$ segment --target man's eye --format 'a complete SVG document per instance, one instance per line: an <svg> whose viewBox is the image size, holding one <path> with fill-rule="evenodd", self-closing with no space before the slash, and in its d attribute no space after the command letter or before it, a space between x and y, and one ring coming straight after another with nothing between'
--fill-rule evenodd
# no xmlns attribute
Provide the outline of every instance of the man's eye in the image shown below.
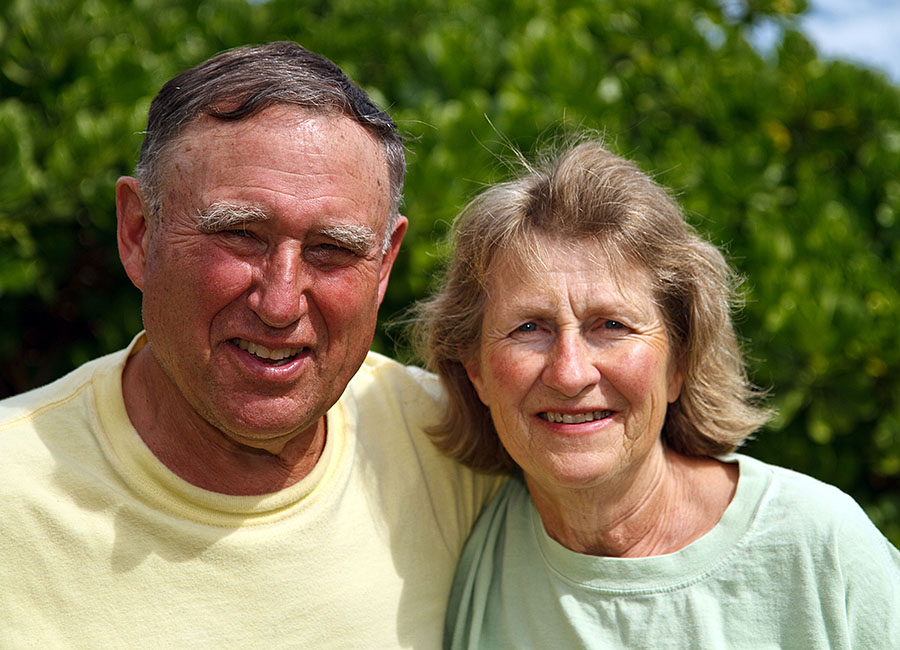
<svg viewBox="0 0 900 650"><path fill-rule="evenodd" d="M321 243L306 249L304 254L307 260L314 264L324 267L341 267L353 264L360 258L354 251L335 243Z"/></svg>
<svg viewBox="0 0 900 650"><path fill-rule="evenodd" d="M518 332L534 332L538 330L538 325L534 322L527 322L518 326L515 331Z"/></svg>
<svg viewBox="0 0 900 650"><path fill-rule="evenodd" d="M318 248L323 251L327 252L342 253L350 253L350 250L336 244L326 243L324 244L320 244Z"/></svg>
<svg viewBox="0 0 900 650"><path fill-rule="evenodd" d="M315 247L318 253L322 255L345 257L356 257L357 253L349 248L335 243L322 243Z"/></svg>
<svg viewBox="0 0 900 650"><path fill-rule="evenodd" d="M610 329L615 330L624 329L627 327L623 323L613 320L605 320L603 326L606 329Z"/></svg>
<svg viewBox="0 0 900 650"><path fill-rule="evenodd" d="M232 237L241 238L248 238L253 236L251 232L244 228L240 228L238 229L232 229L221 231L220 230L221 234Z"/></svg>

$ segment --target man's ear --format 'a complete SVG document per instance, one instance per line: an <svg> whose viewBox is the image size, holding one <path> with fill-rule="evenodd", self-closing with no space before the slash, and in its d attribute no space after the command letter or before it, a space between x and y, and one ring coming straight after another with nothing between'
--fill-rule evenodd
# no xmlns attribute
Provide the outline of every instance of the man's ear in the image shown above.
<svg viewBox="0 0 900 650"><path fill-rule="evenodd" d="M405 216L399 215L396 221L390 237L390 244L383 257L380 271L378 295L378 304L380 305L387 289L390 272L393 264L399 252L401 243L408 226L408 221Z"/></svg>
<svg viewBox="0 0 900 650"><path fill-rule="evenodd" d="M137 288L143 290L145 269L149 236L147 209L142 200L137 179L130 177L120 177L116 185L117 235L120 259L127 274Z"/></svg>

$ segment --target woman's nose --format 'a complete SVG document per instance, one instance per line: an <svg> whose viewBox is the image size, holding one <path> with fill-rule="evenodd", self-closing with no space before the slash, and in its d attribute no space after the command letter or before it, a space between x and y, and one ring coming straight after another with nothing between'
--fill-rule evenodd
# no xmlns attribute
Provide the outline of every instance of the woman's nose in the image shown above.
<svg viewBox="0 0 900 650"><path fill-rule="evenodd" d="M569 332L562 332L558 336L547 364L544 369L542 379L545 385L566 397L576 397L586 389L598 383L602 379L595 357L596 351L591 350L579 333Z"/></svg>
<svg viewBox="0 0 900 650"><path fill-rule="evenodd" d="M255 273L255 284L249 296L248 302L251 309L267 325L274 328L285 328L299 320L307 310L308 292L311 282L299 251L288 248L276 251L267 256Z"/></svg>

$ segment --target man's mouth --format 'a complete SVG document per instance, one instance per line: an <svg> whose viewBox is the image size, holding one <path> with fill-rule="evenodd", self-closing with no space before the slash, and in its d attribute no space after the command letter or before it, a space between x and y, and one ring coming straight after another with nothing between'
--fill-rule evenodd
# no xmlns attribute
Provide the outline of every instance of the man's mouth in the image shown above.
<svg viewBox="0 0 900 650"><path fill-rule="evenodd" d="M614 411L608 410L597 410L580 413L565 413L548 411L539 413L538 416L542 419L552 423L578 424L591 421L604 419L612 415Z"/></svg>
<svg viewBox="0 0 900 650"><path fill-rule="evenodd" d="M291 362L297 355L307 348L281 348L271 349L256 343L242 339L233 339L234 344L241 349L253 355L264 362L277 366L284 365Z"/></svg>

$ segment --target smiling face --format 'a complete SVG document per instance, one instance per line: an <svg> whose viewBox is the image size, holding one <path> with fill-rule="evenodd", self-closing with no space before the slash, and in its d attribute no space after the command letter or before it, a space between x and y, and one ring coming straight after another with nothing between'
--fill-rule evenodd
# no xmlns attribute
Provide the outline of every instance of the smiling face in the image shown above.
<svg viewBox="0 0 900 650"><path fill-rule="evenodd" d="M546 240L541 257L545 267L539 272L527 271L503 258L496 261L488 286L488 305L483 319L480 348L466 369L482 401L488 406L503 446L523 470L532 494L567 488L590 488L633 476L653 454L662 451L661 432L668 403L677 399L682 381L671 357L667 334L658 309L652 300L648 277L636 268L617 268L614 276L593 243L567 245Z"/></svg>
<svg viewBox="0 0 900 650"><path fill-rule="evenodd" d="M162 211L143 232L136 193L120 187L120 248L128 275L143 292L143 315L149 343L151 370L156 367L167 408L203 426L211 425L240 444L268 448L320 427L323 414L338 398L364 358L372 340L378 308L405 228L405 219L398 220L386 254L381 252L389 216L389 179L381 146L360 126L348 118L277 106L235 123L202 118L177 140L169 156L163 184Z"/></svg>

